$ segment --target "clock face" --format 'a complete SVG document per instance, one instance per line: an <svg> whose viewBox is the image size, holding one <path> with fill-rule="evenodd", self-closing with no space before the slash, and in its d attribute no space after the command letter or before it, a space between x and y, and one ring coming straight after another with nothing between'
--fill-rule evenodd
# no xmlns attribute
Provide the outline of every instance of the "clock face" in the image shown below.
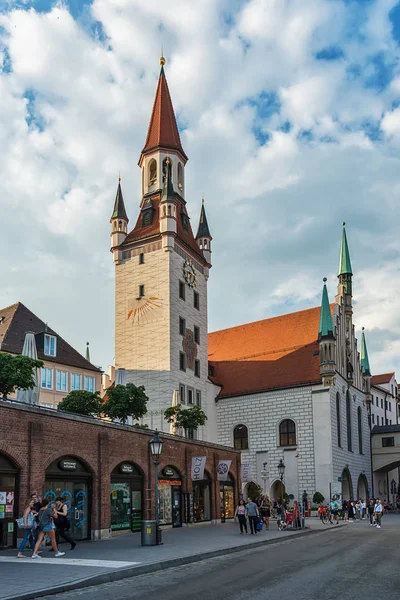
<svg viewBox="0 0 400 600"><path fill-rule="evenodd" d="M127 320L131 321L133 325L144 324L153 321L162 316L162 312L163 302L161 298L152 295L146 296L148 295L133 299L128 304Z"/></svg>
<svg viewBox="0 0 400 600"><path fill-rule="evenodd" d="M185 280L189 287L195 287L196 283L197 277L195 269L191 260L187 259L186 259L183 266L183 276Z"/></svg>

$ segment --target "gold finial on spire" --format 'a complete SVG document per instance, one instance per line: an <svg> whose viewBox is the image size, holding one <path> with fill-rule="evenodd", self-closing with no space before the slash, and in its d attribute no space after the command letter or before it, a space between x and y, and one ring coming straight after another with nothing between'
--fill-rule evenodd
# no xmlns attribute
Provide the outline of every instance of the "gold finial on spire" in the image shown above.
<svg viewBox="0 0 400 600"><path fill-rule="evenodd" d="M164 57L163 48L163 44L161 44L161 50L160 65L163 66L164 66L165 62L166 62Z"/></svg>
<svg viewBox="0 0 400 600"><path fill-rule="evenodd" d="M204 192L202 192L202 203L204 203Z"/></svg>
<svg viewBox="0 0 400 600"><path fill-rule="evenodd" d="M119 170L118 182L122 181L121 180L120 172Z"/></svg>

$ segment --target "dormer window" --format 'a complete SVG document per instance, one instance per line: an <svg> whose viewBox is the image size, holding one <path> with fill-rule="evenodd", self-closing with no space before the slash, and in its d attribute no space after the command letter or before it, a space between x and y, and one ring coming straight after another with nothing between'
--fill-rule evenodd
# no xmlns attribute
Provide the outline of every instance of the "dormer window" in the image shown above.
<svg viewBox="0 0 400 600"><path fill-rule="evenodd" d="M44 337L44 353L45 355L55 357L56 355L56 337L51 335L45 334Z"/></svg>

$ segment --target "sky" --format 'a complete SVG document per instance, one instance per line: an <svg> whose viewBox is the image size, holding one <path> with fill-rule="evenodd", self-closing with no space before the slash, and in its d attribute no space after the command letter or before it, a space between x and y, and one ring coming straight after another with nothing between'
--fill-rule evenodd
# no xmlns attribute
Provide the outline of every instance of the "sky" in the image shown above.
<svg viewBox="0 0 400 600"><path fill-rule="evenodd" d="M389 0L180 0L169 2L158 0L0 0L0 264L1 268L0 307L21 301L84 354L86 342L90 342L92 362L104 369L114 361L114 271L110 249L110 222L119 171L128 215L133 226L139 209L141 175L137 163L144 143L158 76L161 44L167 61L165 69L185 151L190 159L186 167L186 196L192 227L196 230L203 192L213 241L213 265L209 281L209 327L210 331L319 305L323 278L327 276L330 299L335 297L342 220L346 225L353 269L354 321L358 337L364 325L373 373L400 370L399 250L400 182L400 2Z"/></svg>

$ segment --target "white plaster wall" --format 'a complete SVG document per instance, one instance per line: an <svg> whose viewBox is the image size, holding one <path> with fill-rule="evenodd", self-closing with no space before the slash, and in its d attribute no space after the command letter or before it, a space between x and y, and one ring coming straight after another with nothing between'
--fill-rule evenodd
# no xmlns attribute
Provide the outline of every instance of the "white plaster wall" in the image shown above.
<svg viewBox="0 0 400 600"><path fill-rule="evenodd" d="M330 484L332 480L332 438L331 415L331 405L330 388L324 388L321 386L313 390L312 398L313 406L314 439L316 491L321 492L327 500L330 494Z"/></svg>
<svg viewBox="0 0 400 600"><path fill-rule="evenodd" d="M233 446L233 430L236 425L243 424L248 427L249 437L249 450L242 451L242 462L250 462L252 469L252 480L263 487L264 483L261 476L263 457L267 452L268 460L268 479L266 483L267 491L278 478L277 466L280 459L284 459L286 465L285 476L286 492L297 497L304 489L311 496L315 491L314 445L312 387L303 387L291 389L223 399L219 399L217 405L218 443ZM278 428L280 421L286 418L292 418L297 424L297 447L283 448L279 446Z"/></svg>

